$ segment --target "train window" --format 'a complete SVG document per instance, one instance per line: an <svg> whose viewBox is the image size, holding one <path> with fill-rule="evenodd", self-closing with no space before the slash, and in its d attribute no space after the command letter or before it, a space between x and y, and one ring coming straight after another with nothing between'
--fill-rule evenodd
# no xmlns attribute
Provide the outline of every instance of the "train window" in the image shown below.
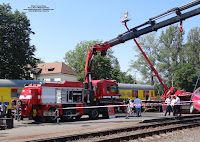
<svg viewBox="0 0 200 142"><path fill-rule="evenodd" d="M143 96L146 97L148 95L149 97L149 91L148 90L144 90L143 92Z"/></svg>
<svg viewBox="0 0 200 142"><path fill-rule="evenodd" d="M19 97L21 93L22 89L11 89L11 98L19 98Z"/></svg>
<svg viewBox="0 0 200 142"><path fill-rule="evenodd" d="M138 90L132 90L132 97L137 97L138 95Z"/></svg>
<svg viewBox="0 0 200 142"><path fill-rule="evenodd" d="M110 91L110 85L107 85L107 91Z"/></svg>
<svg viewBox="0 0 200 142"><path fill-rule="evenodd" d="M117 91L117 86L115 85L111 85L111 92L116 93Z"/></svg>
<svg viewBox="0 0 200 142"><path fill-rule="evenodd" d="M20 95L22 91L22 89L17 89L17 97L19 98Z"/></svg>

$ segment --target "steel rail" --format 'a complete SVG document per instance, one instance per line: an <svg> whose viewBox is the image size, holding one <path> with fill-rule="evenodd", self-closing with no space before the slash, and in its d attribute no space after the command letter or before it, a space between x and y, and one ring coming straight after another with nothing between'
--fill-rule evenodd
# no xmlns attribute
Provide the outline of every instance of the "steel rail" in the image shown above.
<svg viewBox="0 0 200 142"><path fill-rule="evenodd" d="M162 119L164 120L159 122L152 121L153 123L150 122L150 124L143 125L131 127L127 127L118 129L113 129L104 131L100 131L96 132L88 133L73 135L57 137L42 139L34 140L31 142L56 142L71 141L75 141L83 139L96 137L107 136L116 134L124 132L128 132L146 129L152 128L161 127L178 124L184 124L181 126L168 128L159 130L155 130L148 132L143 132L131 135L114 138L110 139L106 139L98 141L99 142L115 141L128 139L132 139L139 138L145 136L150 136L156 134L164 133L165 132L179 129L184 128L188 128L193 126L195 127L200 125L197 121L200 121L200 116L196 115L198 116L182 117L178 117L183 120L176 120L172 119L166 122L166 119ZM189 122L193 124L186 124ZM145 121L144 123L146 123Z"/></svg>
<svg viewBox="0 0 200 142"><path fill-rule="evenodd" d="M185 124L182 126L178 126L169 128L154 130L155 131L146 132L130 135L119 137L107 139L96 141L97 142L117 142L126 141L142 138L144 138L148 136L158 135L169 132L180 130L190 128L196 127L200 126L200 123L194 123L192 124Z"/></svg>

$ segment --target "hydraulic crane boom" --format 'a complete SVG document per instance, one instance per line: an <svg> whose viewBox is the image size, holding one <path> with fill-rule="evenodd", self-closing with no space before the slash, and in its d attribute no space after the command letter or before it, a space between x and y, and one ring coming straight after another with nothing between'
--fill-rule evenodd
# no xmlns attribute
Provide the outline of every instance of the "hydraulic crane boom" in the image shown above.
<svg viewBox="0 0 200 142"><path fill-rule="evenodd" d="M196 0L194 1L179 7L174 8L165 12L154 17L149 19L150 20L146 22L129 30L126 32L121 34L117 37L101 44L94 45L89 48L87 55L85 70L85 82L89 83L90 96L92 95L93 89L91 76L92 66L93 56L97 54L98 51L100 51L102 56L105 56L108 49L114 46L129 40L132 39L136 38L142 35L149 33L153 31L157 31L159 29L172 24L179 22L182 24L182 21L189 18L197 15L200 14L200 7L190 11L186 12L182 14L181 11L182 11L189 8L194 6L200 4L200 0ZM164 83L160 77L159 77L157 72L153 66L150 62L148 62L151 66L156 75L161 82L164 87L165 87L165 92L162 94L165 96L169 93L168 90L169 89ZM158 23L156 23L156 20L164 17L167 16L172 13L176 13L177 15L171 18L165 20Z"/></svg>

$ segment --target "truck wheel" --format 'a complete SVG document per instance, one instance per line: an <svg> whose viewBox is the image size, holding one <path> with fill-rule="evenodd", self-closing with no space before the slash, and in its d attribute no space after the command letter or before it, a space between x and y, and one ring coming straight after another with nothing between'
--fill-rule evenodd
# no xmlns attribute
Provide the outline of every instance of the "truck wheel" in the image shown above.
<svg viewBox="0 0 200 142"><path fill-rule="evenodd" d="M195 109L193 103L191 103L190 108L190 113L194 113L195 111Z"/></svg>
<svg viewBox="0 0 200 142"><path fill-rule="evenodd" d="M57 116L55 115L53 116L48 116L46 117L46 121L50 123L55 123L57 119ZM51 111L55 112L56 108L53 108L53 107L48 110Z"/></svg>
<svg viewBox="0 0 200 142"><path fill-rule="evenodd" d="M92 119L97 119L99 115L99 110L97 109L91 109L89 113L89 118Z"/></svg>
<svg viewBox="0 0 200 142"><path fill-rule="evenodd" d="M71 110L65 110L64 109L63 114L61 118L61 120L65 121L69 121L73 120L73 114Z"/></svg>

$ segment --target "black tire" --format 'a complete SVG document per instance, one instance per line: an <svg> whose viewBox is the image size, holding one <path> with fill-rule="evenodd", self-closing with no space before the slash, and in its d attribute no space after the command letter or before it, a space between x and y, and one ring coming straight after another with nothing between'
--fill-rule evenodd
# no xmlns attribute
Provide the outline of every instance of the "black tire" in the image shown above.
<svg viewBox="0 0 200 142"><path fill-rule="evenodd" d="M91 109L89 112L89 118L92 119L97 119L99 115L99 110L97 109Z"/></svg>
<svg viewBox="0 0 200 142"><path fill-rule="evenodd" d="M190 113L194 113L195 111L195 109L193 103L191 103L190 108Z"/></svg>
<svg viewBox="0 0 200 142"><path fill-rule="evenodd" d="M54 116L48 116L46 117L46 121L50 123L55 123L57 120L57 116L56 115ZM55 112L56 108L50 108L49 111L51 111Z"/></svg>
<svg viewBox="0 0 200 142"><path fill-rule="evenodd" d="M73 114L72 110L64 110L63 113L62 117L61 115L61 120L66 121L72 121L73 119Z"/></svg>

